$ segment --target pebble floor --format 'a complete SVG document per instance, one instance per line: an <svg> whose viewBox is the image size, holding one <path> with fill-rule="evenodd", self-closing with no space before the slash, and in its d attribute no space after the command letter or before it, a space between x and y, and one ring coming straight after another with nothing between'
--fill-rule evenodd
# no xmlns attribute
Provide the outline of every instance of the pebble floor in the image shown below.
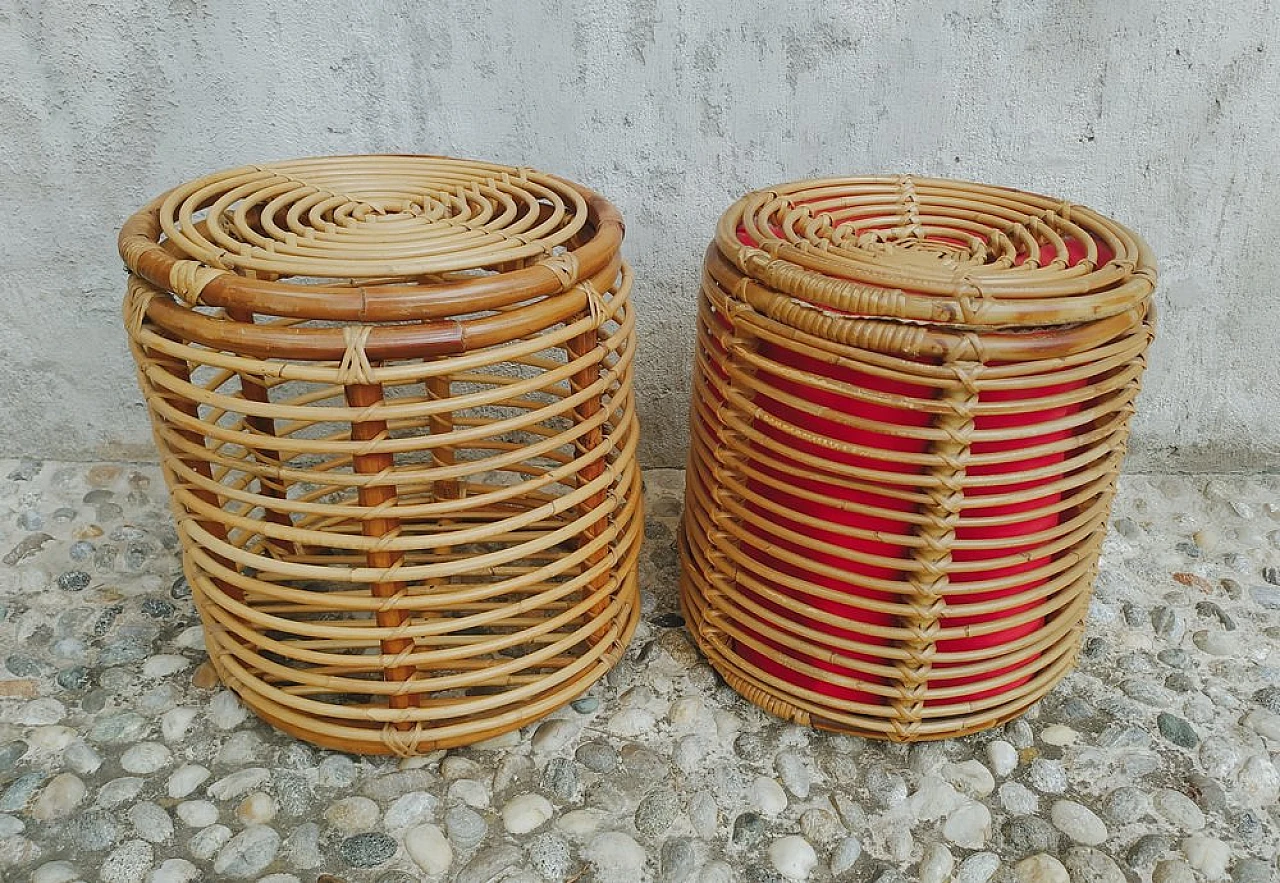
<svg viewBox="0 0 1280 883"><path fill-rule="evenodd" d="M770 718L721 684L685 636L677 606L674 536L683 474L665 469L647 473L647 548L642 563L643 621L622 664L583 697L536 726L486 744L406 760L356 757L314 749L262 725L214 680L207 665L158 471L149 466L1 461L0 466L0 879L41 883L230 880L408 883L415 880L746 881L1088 882L1280 881L1280 476L1125 476L1122 481L1078 670L1021 720L969 738L907 747L808 731Z"/></svg>

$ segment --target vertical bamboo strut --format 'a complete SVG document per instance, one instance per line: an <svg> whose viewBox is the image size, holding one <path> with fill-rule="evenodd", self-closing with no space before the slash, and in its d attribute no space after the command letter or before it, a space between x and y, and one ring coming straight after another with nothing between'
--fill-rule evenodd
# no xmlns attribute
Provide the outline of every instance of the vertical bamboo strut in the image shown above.
<svg viewBox="0 0 1280 883"><path fill-rule="evenodd" d="M242 393L247 400L261 404L270 404L270 393L261 378L244 372L239 373ZM288 499L287 487L276 479L259 475L257 481L262 495L280 500ZM276 426L274 418L250 415L245 418L246 424L253 430L271 437L276 437ZM254 447L254 456L260 463L279 469L281 464L280 456L273 450ZM281 526L292 527L293 523L289 513L266 506L265 513L268 520ZM254 315L252 311L229 309L226 314L234 321L254 325ZM303 548L297 543L291 543L291 554L303 554Z"/></svg>
<svg viewBox="0 0 1280 883"><path fill-rule="evenodd" d="M942 618L947 606L945 597L956 534L964 499L965 472L970 453L974 428L974 409L978 402L978 379L982 366L976 362L958 362L948 366L955 373L955 380L944 389L941 399L948 407L934 422L934 427L945 432L946 437L930 445L930 454L938 459L925 474L939 483L928 488L929 502L920 510L927 520L916 531L923 543L914 549L911 556L922 568L909 576L913 590L906 599L913 613L902 621L910 636L897 644L909 654L897 663L900 694L890 702L898 713L893 720L896 737L905 741L915 737L922 719Z"/></svg>
<svg viewBox="0 0 1280 883"><path fill-rule="evenodd" d="M449 377L436 375L428 378L424 384L429 398L439 401L447 401L452 395L452 383ZM437 500L451 500L459 498L460 486L458 479L442 479L434 481L432 489L433 498ZM431 435L445 435L454 429L453 412L445 411L430 416L428 420L428 430ZM451 445L437 445L431 448L433 461L439 466L451 466L456 465L455 453ZM452 553L452 546L438 546L435 550L438 554L445 555ZM438 526L445 528L452 524L452 519L441 519Z"/></svg>
<svg viewBox="0 0 1280 883"><path fill-rule="evenodd" d="M368 409L383 402L383 390L380 384L353 384L345 386L345 399L352 408ZM394 455L385 453L373 452L353 455L354 472L364 475L379 475L394 468ZM395 504L398 495L393 485L366 485L358 487L359 505L372 509ZM351 423L351 436L354 441L376 442L386 437L388 425L382 419ZM363 519L360 526L365 537L396 536L400 531L400 522L394 518L376 517ZM394 568L402 562L403 554L396 552L372 550L366 554L368 567L378 569ZM404 611L379 609L374 616L379 627L397 629L405 624L407 617ZM414 642L406 637L381 640L382 653L393 656L412 650ZM369 586L373 595L380 598L393 598L404 590L403 582L381 581ZM414 676L414 666L399 666L385 669L382 678L389 681L408 681ZM390 708L409 708L418 705L416 693L391 695L388 700Z"/></svg>
<svg viewBox="0 0 1280 883"><path fill-rule="evenodd" d="M188 362L155 352L144 350L155 369L169 374L180 381L190 383L191 371ZM196 402L176 396L165 396L173 408L194 419L199 419L199 408ZM183 464L207 480L212 481L212 470L208 460L192 458L180 458ZM224 543L228 541L226 525L216 521L197 519L197 523L212 536ZM170 430L195 447L206 448L207 444L203 436L193 431L171 426ZM246 599L243 590L219 578L214 578L213 582L222 591L234 600L242 602ZM216 508L221 506L221 502L216 494L203 488L190 487L190 493L204 503ZM219 554L209 551L210 556L229 570L237 570L236 565Z"/></svg>
<svg viewBox="0 0 1280 883"><path fill-rule="evenodd" d="M567 357L571 362L588 358L599 345L598 332L593 330L572 338L566 346ZM570 389L574 394L595 385L600 379L600 362L593 361L570 378ZM575 443L579 455L598 450L603 442L603 432L599 426L586 431ZM591 396L573 410L574 421L580 424L591 420L599 412L601 405L599 397ZM599 458L585 465L579 472L578 481L580 486L588 485L604 474L605 458ZM601 534L604 528L604 515L600 514L588 524L579 540L579 545L587 545ZM584 516L599 511L607 497L603 490L590 495L580 506ZM607 552L602 548L588 554L587 567L596 567L605 559ZM603 587L611 577L609 573L602 573L591 580L589 591L593 593ZM592 606L592 616L600 616L609 603L608 599L603 599ZM599 640L605 634L602 629L593 636L593 641Z"/></svg>

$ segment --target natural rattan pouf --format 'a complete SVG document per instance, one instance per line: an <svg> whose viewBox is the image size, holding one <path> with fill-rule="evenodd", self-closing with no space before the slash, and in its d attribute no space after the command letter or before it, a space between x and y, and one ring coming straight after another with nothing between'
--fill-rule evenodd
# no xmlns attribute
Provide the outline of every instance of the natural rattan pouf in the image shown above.
<svg viewBox="0 0 1280 883"><path fill-rule="evenodd" d="M682 555L682 602L702 651L737 690L778 716L818 727L899 740L954 737L999 723L1028 708L1067 673L1076 654L1152 328L1153 258L1131 232L1085 208L1017 191L957 182L904 178L866 178L804 182L746 196L723 216L703 277Z"/></svg>
<svg viewBox="0 0 1280 883"><path fill-rule="evenodd" d="M125 317L178 521L186 568L217 673L258 714L281 729L321 745L357 752L408 754L474 742L524 725L579 695L617 661L637 622L637 568L642 522L631 377L634 341L630 269L621 261L622 221L606 200L583 188L530 170L427 156L314 158L231 170L184 185L159 198L125 224L119 246L130 271Z"/></svg>

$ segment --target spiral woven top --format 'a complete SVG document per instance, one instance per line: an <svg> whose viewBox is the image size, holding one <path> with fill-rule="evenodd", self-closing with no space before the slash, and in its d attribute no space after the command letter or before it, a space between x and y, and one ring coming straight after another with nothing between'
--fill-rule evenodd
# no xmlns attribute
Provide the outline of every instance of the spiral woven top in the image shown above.
<svg viewBox="0 0 1280 883"><path fill-rule="evenodd" d="M483 277L503 273L513 297L546 295L569 287L596 272L621 241L621 222L608 203L587 189L529 169L431 156L347 156L296 160L222 171L183 185L159 198L124 225L119 247L129 269L194 304L264 308L273 296L282 298L281 314L297 314L297 290L304 287L313 295L324 289L362 287L358 307L363 319L379 297L406 297L405 288L483 282Z"/></svg>
<svg viewBox="0 0 1280 883"><path fill-rule="evenodd" d="M1148 247L1128 229L1083 206L1009 189L949 180L902 177L869 177L806 181L748 194L721 217L716 246L745 275L814 307L838 314L900 319L974 328L1041 326L1087 321L1128 311L1146 299L1154 289L1155 261Z"/></svg>

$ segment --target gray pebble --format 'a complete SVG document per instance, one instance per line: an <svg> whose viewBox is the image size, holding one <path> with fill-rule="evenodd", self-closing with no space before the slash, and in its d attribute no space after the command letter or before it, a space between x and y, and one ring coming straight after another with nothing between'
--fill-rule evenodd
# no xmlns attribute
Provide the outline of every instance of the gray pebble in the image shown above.
<svg viewBox="0 0 1280 883"><path fill-rule="evenodd" d="M548 880L566 880L570 878L575 867L575 862L570 847L564 839L553 833L542 833L536 835L529 841L527 849L530 861L534 868Z"/></svg>
<svg viewBox="0 0 1280 883"><path fill-rule="evenodd" d="M1126 861L1130 868L1137 870L1151 866L1164 854L1171 848L1172 840L1167 836L1155 834L1146 834L1141 837L1131 846L1126 854Z"/></svg>
<svg viewBox="0 0 1280 883"><path fill-rule="evenodd" d="M1011 858L1019 859L1042 852L1057 855L1061 836L1053 826L1043 819L1033 816L1020 816L1009 820L1003 828L1003 842Z"/></svg>
<svg viewBox="0 0 1280 883"><path fill-rule="evenodd" d="M1280 686L1268 686L1257 690L1252 694L1253 701L1274 714L1280 715Z"/></svg>
<svg viewBox="0 0 1280 883"><path fill-rule="evenodd" d="M843 874L855 865L862 854L862 845L859 839L853 836L849 836L842 839L833 851L830 864L832 874L837 877Z"/></svg>
<svg viewBox="0 0 1280 883"><path fill-rule="evenodd" d="M565 757L555 757L548 762L543 774L542 781L544 789L550 794L560 798L565 801L571 801L575 798L578 788L577 768L573 760Z"/></svg>
<svg viewBox="0 0 1280 883"><path fill-rule="evenodd" d="M732 843L736 846L743 848L748 848L759 842L765 833L766 825L762 817L752 811L741 814L735 818L731 836Z"/></svg>
<svg viewBox="0 0 1280 883"><path fill-rule="evenodd" d="M693 880L698 867L698 855L695 841L689 837L673 837L664 842L661 849L659 864L661 883L683 883Z"/></svg>
<svg viewBox="0 0 1280 883"><path fill-rule="evenodd" d="M99 872L99 879L104 883L137 883L145 878L152 867L154 860L154 851L152 845L142 840L130 840L118 847L106 857Z"/></svg>
<svg viewBox="0 0 1280 883"><path fill-rule="evenodd" d="M666 832L680 811L680 803L674 792L668 788L661 788L646 795L640 802L635 812L634 823L637 831L646 838L655 838Z"/></svg>
<svg viewBox="0 0 1280 883"><path fill-rule="evenodd" d="M450 840L461 849L467 849L481 841L487 833L487 824L483 818L472 809L464 805L459 805L449 809L445 816L445 826Z"/></svg>
<svg viewBox="0 0 1280 883"><path fill-rule="evenodd" d="M1061 859L1070 874L1072 883L1128 883L1124 874L1109 855L1089 847L1076 847L1069 849Z"/></svg>
<svg viewBox="0 0 1280 883"><path fill-rule="evenodd" d="M1232 869L1231 876L1232 883L1271 883L1276 879L1272 865L1254 857L1248 857L1238 860Z"/></svg>
<svg viewBox="0 0 1280 883"><path fill-rule="evenodd" d="M618 753L611 744L602 740L591 740L581 744L575 753L575 759L585 767L597 773L608 773L614 770L618 764L619 758Z"/></svg>
<svg viewBox="0 0 1280 883"><path fill-rule="evenodd" d="M395 855L397 848L396 840L385 834L380 832L365 832L348 837L341 842L339 852L348 864L357 868L370 868L382 864Z"/></svg>
<svg viewBox="0 0 1280 883"><path fill-rule="evenodd" d="M1169 741L1184 748L1194 748L1199 742L1199 736L1187 721L1182 718L1167 712L1162 712L1157 717L1157 725L1162 735Z"/></svg>
<svg viewBox="0 0 1280 883"><path fill-rule="evenodd" d="M74 815L61 824L61 833L72 845L89 852L98 852L114 846L124 834L123 828L117 821L114 813L97 810L92 810Z"/></svg>

